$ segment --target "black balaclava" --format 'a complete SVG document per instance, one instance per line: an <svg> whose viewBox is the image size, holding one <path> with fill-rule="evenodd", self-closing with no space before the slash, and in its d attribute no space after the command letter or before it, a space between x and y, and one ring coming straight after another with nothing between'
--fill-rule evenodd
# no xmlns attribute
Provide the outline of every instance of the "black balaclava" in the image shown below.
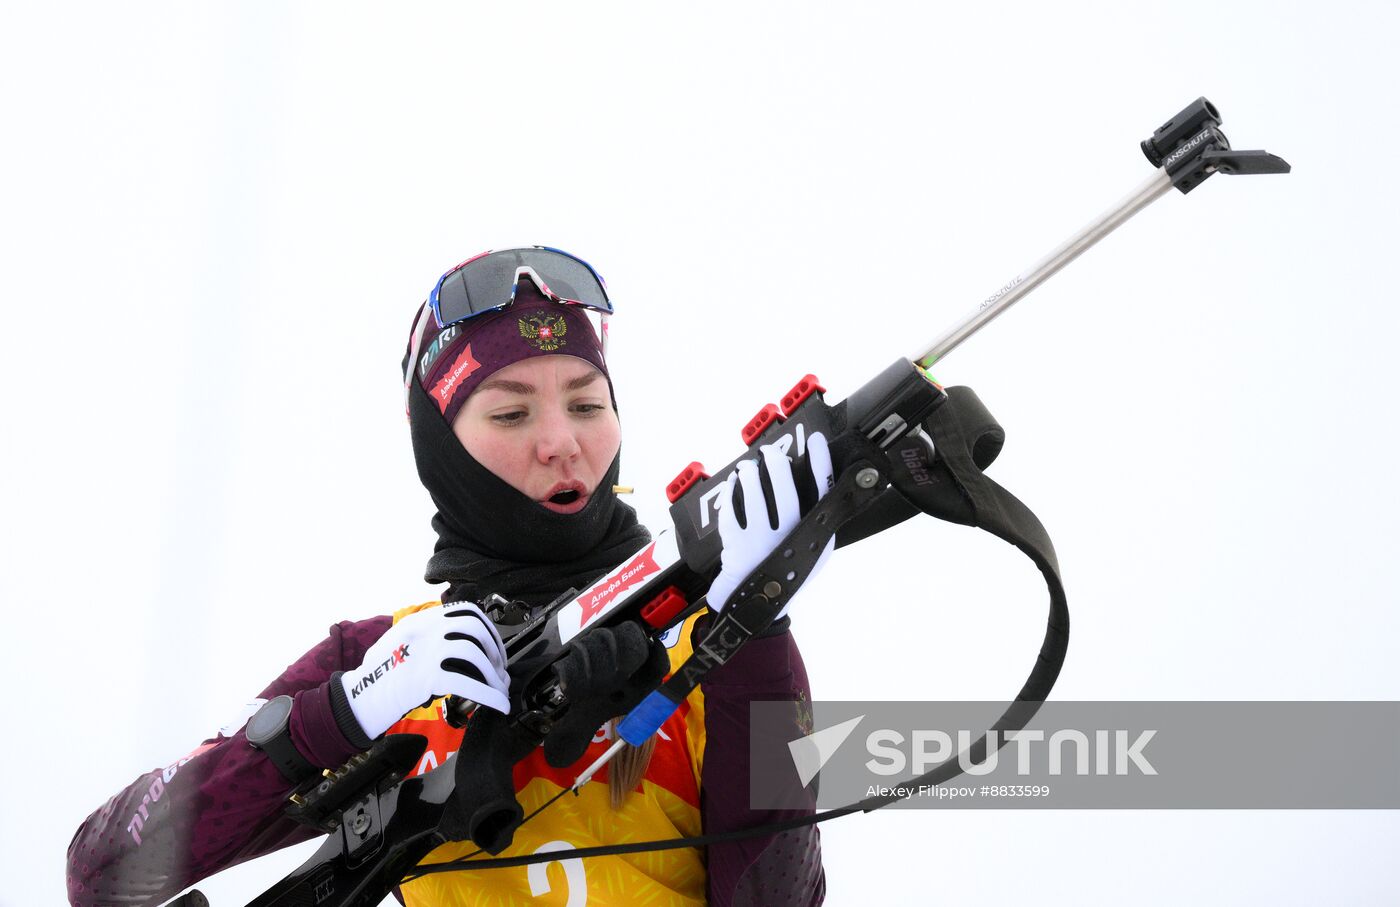
<svg viewBox="0 0 1400 907"><path fill-rule="evenodd" d="M449 582L443 601L480 600L493 592L534 605L546 604L570 589L579 589L640 549L651 537L630 506L618 500L613 488L619 478L620 452L582 510L572 515L552 512L506 483L471 456L456 437L443 410L424 388L438 371L416 368L408 389L408 413L418 474L438 510L431 522L439 537L424 576L429 583ZM492 321L516 316L546 302L543 297L530 298L533 285L523 281L515 303L503 312L462 323L451 345L434 353L445 362L451 349L469 358L473 336L489 339ZM484 373L510 363L478 356L489 364ZM578 312L568 312L572 324L577 314L586 331L592 330ZM602 353L580 357L600 363ZM471 383L474 388L486 374L475 374ZM454 416L462 401L458 399L450 411ZM498 324L494 330L497 337L505 335ZM538 343L528 355L540 355ZM575 326L572 339L579 340L579 328Z"/></svg>

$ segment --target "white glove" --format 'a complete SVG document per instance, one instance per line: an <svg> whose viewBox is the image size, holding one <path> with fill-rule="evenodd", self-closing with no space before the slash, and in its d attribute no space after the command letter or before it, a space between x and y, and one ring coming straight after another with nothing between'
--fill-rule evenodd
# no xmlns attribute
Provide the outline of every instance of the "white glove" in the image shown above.
<svg viewBox="0 0 1400 907"><path fill-rule="evenodd" d="M759 449L771 479L777 526L770 525L765 497L760 481L758 463L754 460L741 461L729 478L726 490L718 499L718 529L722 543L721 570L713 582L706 596L710 611L721 612L734 592L797 524L801 516L797 491L789 458L772 444ZM808 456L819 499L825 495L833 483L833 469L828 445L823 435L817 432L808 438L806 444ZM736 482L742 484L747 527L740 527L732 505ZM813 577L825 562L834 545L834 537L820 557L812 572ZM790 600L775 619L785 616L791 604Z"/></svg>
<svg viewBox="0 0 1400 907"><path fill-rule="evenodd" d="M453 693L508 715L510 709L504 649L500 634L490 620L475 604L462 602L421 610L398 621L368 649L361 667L341 675L341 682L352 712L367 737L374 740L412 709Z"/></svg>

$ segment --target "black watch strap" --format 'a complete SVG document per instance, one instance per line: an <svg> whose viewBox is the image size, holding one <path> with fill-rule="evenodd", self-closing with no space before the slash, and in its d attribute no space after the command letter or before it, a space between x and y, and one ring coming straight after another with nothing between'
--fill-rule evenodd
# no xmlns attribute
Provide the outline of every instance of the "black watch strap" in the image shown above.
<svg viewBox="0 0 1400 907"><path fill-rule="evenodd" d="M250 744L266 754L286 779L295 784L300 784L316 774L318 770L296 748L291 738L290 721L293 699L288 695L280 695L264 704L248 721L245 733Z"/></svg>

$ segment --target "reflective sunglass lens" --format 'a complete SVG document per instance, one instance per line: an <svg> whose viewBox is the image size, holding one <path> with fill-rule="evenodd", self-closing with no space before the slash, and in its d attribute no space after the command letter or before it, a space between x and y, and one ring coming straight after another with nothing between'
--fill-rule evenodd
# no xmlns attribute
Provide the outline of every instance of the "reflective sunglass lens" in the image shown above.
<svg viewBox="0 0 1400 907"><path fill-rule="evenodd" d="M596 275L586 264L566 254L552 250L528 248L499 251L470 261L445 277L438 288L438 317L444 325L502 308L511 301L511 291L518 268L527 267L534 271L554 295L579 302L588 307L611 313L612 308Z"/></svg>

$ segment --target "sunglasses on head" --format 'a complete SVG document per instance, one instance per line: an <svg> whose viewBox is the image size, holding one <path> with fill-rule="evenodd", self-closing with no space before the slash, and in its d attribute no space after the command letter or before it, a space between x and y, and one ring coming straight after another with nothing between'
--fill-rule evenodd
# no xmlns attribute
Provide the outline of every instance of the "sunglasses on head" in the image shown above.
<svg viewBox="0 0 1400 907"><path fill-rule="evenodd" d="M602 278L587 262L564 251L544 246L530 246L503 250L490 250L468 259L446 272L438 281L429 296L428 307L441 330L479 315L504 309L513 303L521 277L528 277L545 297L559 303L577 305L599 313L599 323L595 325L603 354L607 355L608 317L614 312ZM405 395L409 389L427 325L425 315L414 325L405 372Z"/></svg>
<svg viewBox="0 0 1400 907"><path fill-rule="evenodd" d="M440 328L507 307L514 301L520 278L528 277L544 296L556 302L579 305L607 316L614 312L602 279L587 262L560 250L542 246L531 246L483 253L467 260L451 269L440 278L429 296L429 304Z"/></svg>

